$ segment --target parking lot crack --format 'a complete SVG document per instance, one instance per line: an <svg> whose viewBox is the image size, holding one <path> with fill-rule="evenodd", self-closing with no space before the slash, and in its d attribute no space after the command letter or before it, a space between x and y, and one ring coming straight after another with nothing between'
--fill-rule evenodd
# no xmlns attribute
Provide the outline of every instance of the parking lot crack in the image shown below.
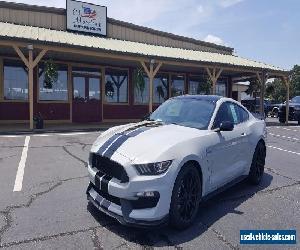
<svg viewBox="0 0 300 250"><path fill-rule="evenodd" d="M218 239L219 240L226 244L229 248L235 250L239 250L240 248L240 247L234 244L227 240L225 236L220 232L214 228L212 227L210 227L206 224L202 222L199 223L202 224L206 229L211 231L215 234Z"/></svg>
<svg viewBox="0 0 300 250"><path fill-rule="evenodd" d="M101 245L99 238L97 234L96 228L95 227L92 231L92 238L91 236L94 247L94 249L100 250L104 249L103 248Z"/></svg>
<svg viewBox="0 0 300 250"><path fill-rule="evenodd" d="M0 211L0 213L4 215L4 219L5 223L0 229L0 246L1 248L2 239L3 235L8 231L11 226L13 221L12 216L12 212L17 209L26 208L30 207L35 200L44 195L49 193L66 182L78 179L86 178L89 176L87 175L83 176L82 176L65 179L60 180L47 189L47 190L31 195L28 202L24 204L6 207L3 211Z"/></svg>
<svg viewBox="0 0 300 250"><path fill-rule="evenodd" d="M96 226L98 227L91 227L89 228L72 231L60 233L58 234L47 236L43 236L35 238L28 239L20 241L5 243L1 245L1 242L0 244L0 248L16 246L23 244L34 242L40 242L58 238L66 236L70 236L75 235L81 233L90 232L95 230L99 228L101 228L101 226ZM103 249L101 248L96 248L99 249Z"/></svg>
<svg viewBox="0 0 300 250"><path fill-rule="evenodd" d="M299 181L291 177L284 175L280 173L276 170L272 168L268 167L266 167L267 170L272 173L277 175L288 179L294 181Z"/></svg>
<svg viewBox="0 0 300 250"><path fill-rule="evenodd" d="M82 159L70 152L66 147L67 146L63 146L63 150L70 156L76 160L82 163L82 165L83 163L85 167L88 167L88 163Z"/></svg>

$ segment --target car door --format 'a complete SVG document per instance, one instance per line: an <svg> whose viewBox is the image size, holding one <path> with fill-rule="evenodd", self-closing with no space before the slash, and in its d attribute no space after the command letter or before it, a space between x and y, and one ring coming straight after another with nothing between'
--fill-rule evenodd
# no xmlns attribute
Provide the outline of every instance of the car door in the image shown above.
<svg viewBox="0 0 300 250"><path fill-rule="evenodd" d="M241 156L244 152L245 147L242 143L244 135L243 129L239 125L238 114L236 113L234 104L231 102L224 102L219 108L214 122L213 129L220 127L221 122L231 122L235 124L233 131L226 131L216 132L212 134L211 140L214 144L207 148L207 159L210 167L211 173L210 183L213 190L218 188L224 185L240 175L243 171L244 167L240 160L242 158Z"/></svg>
<svg viewBox="0 0 300 250"><path fill-rule="evenodd" d="M237 155L237 159L235 159L235 161L237 165L240 170L238 173L243 173L249 168L249 164L252 160L252 147L249 140L251 133L251 131L249 125L249 115L247 111L243 108L237 104L233 104L234 106L234 111L233 116L237 115L234 118L235 127L237 134L241 135L240 136L240 140L238 142L239 147L241 153Z"/></svg>

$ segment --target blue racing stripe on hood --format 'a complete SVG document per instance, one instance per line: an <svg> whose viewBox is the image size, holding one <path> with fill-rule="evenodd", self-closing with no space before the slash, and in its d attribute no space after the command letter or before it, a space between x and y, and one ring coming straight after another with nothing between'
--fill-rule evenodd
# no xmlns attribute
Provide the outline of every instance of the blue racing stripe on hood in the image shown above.
<svg viewBox="0 0 300 250"><path fill-rule="evenodd" d="M103 156L109 158L111 158L114 153L130 138L135 137L144 132L156 127L162 126L164 124L155 122L156 123L150 122L152 123L140 124L138 125L128 129L121 133L117 134L115 134L119 136L111 138L106 142L110 141L110 143L108 143L104 146L108 145L105 150L100 154ZM100 149L98 152L100 153ZM113 139L114 138L114 140L110 140Z"/></svg>

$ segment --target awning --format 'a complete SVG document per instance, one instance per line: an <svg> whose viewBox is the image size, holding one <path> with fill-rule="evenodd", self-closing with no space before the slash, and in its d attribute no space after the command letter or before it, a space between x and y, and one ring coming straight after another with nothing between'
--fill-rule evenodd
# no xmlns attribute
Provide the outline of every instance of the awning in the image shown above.
<svg viewBox="0 0 300 250"><path fill-rule="evenodd" d="M247 59L233 55L229 55L191 50L169 47L152 45L141 43L96 36L79 34L73 32L53 30L44 28L27 26L0 22L0 38L7 40L30 41L36 43L49 44L63 46L69 46L97 50L107 52L119 53L131 55L145 56L152 58L158 58L170 60L194 62L216 64L227 66L243 67L269 71L275 73L281 73L286 74L288 71L275 66Z"/></svg>

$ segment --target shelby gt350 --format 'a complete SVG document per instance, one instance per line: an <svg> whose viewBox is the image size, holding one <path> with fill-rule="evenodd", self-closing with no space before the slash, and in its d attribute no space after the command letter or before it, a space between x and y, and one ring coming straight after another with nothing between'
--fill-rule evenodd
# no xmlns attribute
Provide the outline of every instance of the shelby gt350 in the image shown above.
<svg viewBox="0 0 300 250"><path fill-rule="evenodd" d="M185 228L192 223L196 215L201 200L225 186L244 177L254 184L258 184L261 180L264 172L266 149L265 143L266 131L265 122L256 118L239 103L231 99L217 96L199 96L183 96L172 98L164 103L154 112L142 122L114 127L101 134L91 148L88 167L90 182L87 191L88 200L99 210L115 218L123 224L149 226L168 222L176 228Z"/></svg>

